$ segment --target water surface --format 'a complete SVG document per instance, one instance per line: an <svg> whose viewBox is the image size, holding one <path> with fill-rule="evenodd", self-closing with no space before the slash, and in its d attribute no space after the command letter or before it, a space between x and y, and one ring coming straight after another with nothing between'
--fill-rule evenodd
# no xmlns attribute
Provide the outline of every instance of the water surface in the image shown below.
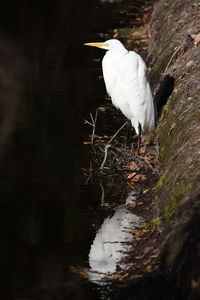
<svg viewBox="0 0 200 300"><path fill-rule="evenodd" d="M97 32L102 32L115 25L115 21L110 19L111 7L96 1L82 0L70 1L51 1L47 3L38 1L20 1L14 3L4 1L0 6L1 27L0 60L0 105L1 109L0 128L0 248L0 292L2 299L76 299L97 299L103 297L102 292L69 271L69 266L89 267L88 256L96 231L100 227L108 213L101 205L102 188L98 185L85 185L86 179L81 168L88 168L90 159L89 147L82 144L91 130L82 123L104 100L105 92L103 81L98 79L101 71L99 62L92 61L96 54L82 44L97 39ZM103 52L96 57L102 58ZM104 24L101 20L107 20Z"/></svg>

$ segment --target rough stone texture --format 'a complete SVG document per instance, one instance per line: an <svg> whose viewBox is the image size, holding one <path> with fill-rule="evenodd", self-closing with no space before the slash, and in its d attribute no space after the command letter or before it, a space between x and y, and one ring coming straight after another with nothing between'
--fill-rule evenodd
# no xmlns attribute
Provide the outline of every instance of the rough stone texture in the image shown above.
<svg viewBox="0 0 200 300"><path fill-rule="evenodd" d="M152 66L151 77L155 90L159 91L156 96L156 100L159 111L162 107L161 115L157 129L157 135L160 152L160 158L162 173L155 190L155 196L162 221L162 257L161 262L164 273L170 285L176 286L180 294L180 299L200 299L200 21L200 2L188 0L160 0L155 6L150 26L152 31L152 38L149 50L149 60ZM171 92L172 92L167 102L165 101Z"/></svg>

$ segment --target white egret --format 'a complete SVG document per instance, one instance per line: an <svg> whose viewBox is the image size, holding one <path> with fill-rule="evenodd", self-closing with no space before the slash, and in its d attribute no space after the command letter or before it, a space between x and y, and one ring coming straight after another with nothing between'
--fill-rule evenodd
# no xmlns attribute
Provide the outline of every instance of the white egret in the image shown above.
<svg viewBox="0 0 200 300"><path fill-rule="evenodd" d="M133 51L128 51L119 40L113 39L104 42L86 43L84 45L97 47L103 49L108 50L103 58L102 62L103 74L107 92L111 98L113 105L121 111L131 123L138 135L138 148L139 150L141 136L144 137L154 130L155 126L155 113L153 99L149 83L147 77L147 67L140 55Z"/></svg>

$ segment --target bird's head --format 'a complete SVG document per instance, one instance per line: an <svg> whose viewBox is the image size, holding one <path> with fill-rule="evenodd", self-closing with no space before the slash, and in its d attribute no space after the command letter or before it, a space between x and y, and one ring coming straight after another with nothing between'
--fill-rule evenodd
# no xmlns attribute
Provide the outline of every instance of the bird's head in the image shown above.
<svg viewBox="0 0 200 300"><path fill-rule="evenodd" d="M127 51L120 41L116 39L112 39L108 40L104 42L98 42L86 43L83 45L97 47L103 49L111 51L119 51L122 50L120 51L125 50Z"/></svg>

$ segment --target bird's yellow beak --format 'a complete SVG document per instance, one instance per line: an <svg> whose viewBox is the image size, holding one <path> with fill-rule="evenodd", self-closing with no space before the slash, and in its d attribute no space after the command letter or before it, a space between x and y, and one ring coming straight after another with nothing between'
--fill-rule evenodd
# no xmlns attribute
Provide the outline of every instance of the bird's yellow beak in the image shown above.
<svg viewBox="0 0 200 300"><path fill-rule="evenodd" d="M88 46L99 47L106 47L109 45L107 43L103 42L93 42L91 43L85 43L84 45Z"/></svg>

